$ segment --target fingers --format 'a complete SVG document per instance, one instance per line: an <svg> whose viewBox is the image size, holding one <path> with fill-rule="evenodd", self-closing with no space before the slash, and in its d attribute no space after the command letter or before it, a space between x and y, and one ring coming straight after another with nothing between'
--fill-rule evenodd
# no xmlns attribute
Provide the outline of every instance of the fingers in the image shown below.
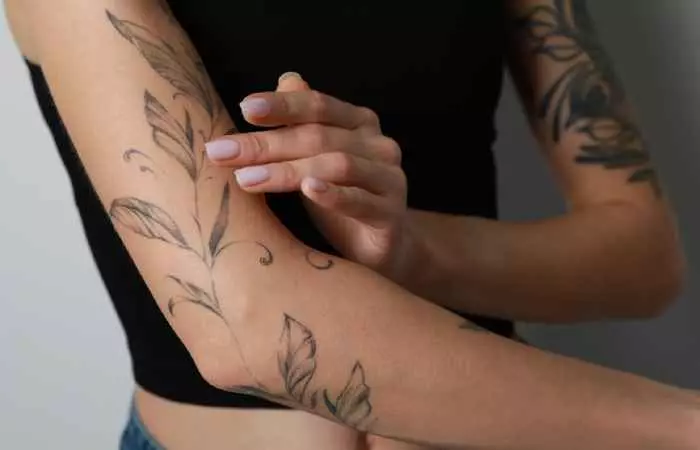
<svg viewBox="0 0 700 450"><path fill-rule="evenodd" d="M223 137L213 142L207 143L206 147L209 158L219 166L239 167L285 161L311 157L324 153L343 152L368 159L381 161L390 164L399 164L401 159L400 148L395 141L380 135L366 137L341 128L325 126L317 124L307 124L291 127L286 127L268 131L237 134Z"/></svg>
<svg viewBox="0 0 700 450"><path fill-rule="evenodd" d="M302 180L301 191L311 201L321 207L371 224L374 218L381 222L394 204L386 197L374 194L360 188L341 186L310 177Z"/></svg>
<svg viewBox="0 0 700 450"><path fill-rule="evenodd" d="M292 125L308 123L319 123L353 130L362 127L379 130L379 121L375 113L367 108L359 107L311 89L258 93L247 97L240 105L241 109L246 120L253 124L261 126L275 126Z"/></svg>
<svg viewBox="0 0 700 450"><path fill-rule="evenodd" d="M263 165L246 167L235 172L238 183L245 191L258 193L263 192L288 192L300 190L303 180L307 178L315 178L322 181L339 185L357 187L377 195L388 195L394 192L402 192L405 181L403 173L399 167L392 166L343 153L325 153L309 158Z"/></svg>

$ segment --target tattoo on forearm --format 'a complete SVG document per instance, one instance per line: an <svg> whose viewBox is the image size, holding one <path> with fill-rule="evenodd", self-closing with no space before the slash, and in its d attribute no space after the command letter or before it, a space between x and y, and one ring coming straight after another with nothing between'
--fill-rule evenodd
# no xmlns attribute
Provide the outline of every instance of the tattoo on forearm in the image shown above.
<svg viewBox="0 0 700 450"><path fill-rule="evenodd" d="M541 119L549 121L551 138L558 143L566 131L585 135L586 141L580 148L580 153L576 158L576 163L601 166L607 169L626 169L631 171L627 181L631 183L647 182L660 194L659 185L640 131L627 114L625 94L622 85L613 68L611 61L596 36L592 20L584 0L551 0L552 5L540 5L532 8L517 24L531 44L535 54L563 64L568 64L568 68L549 88L537 106L537 114Z"/></svg>
<svg viewBox="0 0 700 450"><path fill-rule="evenodd" d="M263 242L232 240L226 237L229 227L231 186L229 180L223 185L218 209L210 231L203 230L199 194L200 183L212 179L205 174L209 167L203 151L197 147L200 140L207 141L213 138L223 109L200 60L186 42L182 44L179 51L145 27L119 18L107 10L108 19L117 32L136 48L151 68L176 90L171 100L187 99L180 112L167 108L149 89L144 92L144 115L151 132L152 140L158 151L152 154L138 149L128 149L122 154L123 162L137 164L140 172L154 176L165 175L164 163L171 162L191 184L193 206L189 215L196 232L195 240L187 236L182 227L166 209L151 201L135 197L124 197L113 200L109 214L114 223L146 239L156 240L196 256L207 270L209 279L204 283L196 283L184 276L169 273L166 278L172 284L174 292L167 303L169 314L173 317L181 305L194 305L218 317L228 328L239 355L254 384L250 386L238 386L230 390L264 397L284 403L292 402L310 409L322 408L344 424L368 428L371 424L372 406L369 399L370 391L361 362L355 363L344 387L335 391L330 388L315 387L317 362L317 342L309 328L286 314L277 357L282 388L276 393L260 382L251 371L237 336L224 314L217 291L213 270L218 259L227 249L240 244L254 246L262 250L258 262L262 266L269 266L275 261L271 251ZM327 270L334 266L334 261L309 251L305 260L316 269ZM199 107L205 114L207 122L201 130L193 119L193 107Z"/></svg>
<svg viewBox="0 0 700 450"><path fill-rule="evenodd" d="M264 397L284 403L293 403L318 412L323 410L342 423L363 430L368 430L373 426L372 405L370 400L371 388L368 386L364 366L358 360L353 366L345 384L341 389L334 391L330 388L317 386L316 373L319 364L318 360L319 346L313 333L308 327L292 317L285 315L277 355L280 389L275 391L257 386L235 386L228 389L233 392L240 392Z"/></svg>
<svg viewBox="0 0 700 450"><path fill-rule="evenodd" d="M190 215L196 234L196 239L187 238L182 227L167 210L151 201L135 197L116 198L111 204L109 215L115 223L145 238L157 240L195 255L208 270L209 280L203 286L173 273L166 276L176 291L168 301L168 311L173 317L179 306L186 304L198 306L218 317L227 325L242 360L246 361L237 337L224 316L213 275L213 268L224 251L238 244L252 245L261 248L260 265L267 266L273 264L273 256L269 248L259 242L227 240L226 233L229 227L229 202L231 186L228 181L222 186L220 205L211 230L205 231L202 226L199 191L208 167L204 152L198 146L199 140L207 141L214 137L222 111L219 100L196 53L183 43L181 52L143 26L119 18L107 10L107 17L117 32L137 49L151 68L176 90L172 100L183 98L190 101L184 102L180 115L168 108L147 89L144 93L144 116L151 130L152 140L159 152L151 154L138 149L128 149L123 154L123 160L127 163L137 162L140 172L151 174L165 174L161 164L171 160L184 173L191 184L193 205ZM205 114L206 122L196 133L191 108L199 106Z"/></svg>

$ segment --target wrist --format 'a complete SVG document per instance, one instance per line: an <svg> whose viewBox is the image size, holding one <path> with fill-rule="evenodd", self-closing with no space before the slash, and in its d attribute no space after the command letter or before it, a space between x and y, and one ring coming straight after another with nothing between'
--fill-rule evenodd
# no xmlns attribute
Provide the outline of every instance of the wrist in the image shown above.
<svg viewBox="0 0 700 450"><path fill-rule="evenodd" d="M398 226L397 240L395 244L396 250L392 258L389 271L385 275L393 281L403 287L415 293L421 291L420 287L425 276L426 270L426 265L430 260L428 249L429 247L425 241L425 233L421 233L417 224L408 211Z"/></svg>
<svg viewBox="0 0 700 450"><path fill-rule="evenodd" d="M651 409L648 414L642 413L638 415L645 418L641 421L636 423L638 435L644 437L639 445L655 443L655 448L673 450L700 450L700 402L696 394L669 392L675 389L665 385L663 389L669 390L668 395L662 402Z"/></svg>

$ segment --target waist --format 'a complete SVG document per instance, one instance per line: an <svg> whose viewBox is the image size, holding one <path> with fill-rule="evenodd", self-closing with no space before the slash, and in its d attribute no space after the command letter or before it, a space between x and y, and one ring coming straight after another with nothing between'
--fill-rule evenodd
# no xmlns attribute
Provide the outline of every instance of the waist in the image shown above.
<svg viewBox="0 0 700 450"><path fill-rule="evenodd" d="M138 386L135 395L135 408L130 419L130 427L140 433L139 440L148 443L148 450L190 450L194 448L201 450L270 450L283 448L287 450L307 450L312 448L342 450L362 450L365 438L360 433L335 423L302 411L258 409L239 409L201 406L179 403L164 399Z"/></svg>

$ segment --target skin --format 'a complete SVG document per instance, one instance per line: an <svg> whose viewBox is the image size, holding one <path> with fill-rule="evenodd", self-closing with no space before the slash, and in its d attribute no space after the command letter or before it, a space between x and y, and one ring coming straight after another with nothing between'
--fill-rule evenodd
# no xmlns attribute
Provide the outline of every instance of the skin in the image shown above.
<svg viewBox="0 0 700 450"><path fill-rule="evenodd" d="M376 270L414 292L453 310L525 321L563 323L605 319L651 318L660 314L672 303L681 288L685 264L674 220L649 157L641 131L632 118L624 90L597 38L583 0L512 0L507 3L511 37L508 61L533 129L569 207L567 214L528 222L507 222L413 210L406 206L406 182L400 171L400 144L378 136L378 119L371 112L312 91L302 80L286 81L290 86L296 83L301 92L252 94L248 99L268 99L272 108L264 114L245 114L247 121L260 126L287 125L284 129L224 137L240 146L235 158L211 158L215 164L236 169L238 174L262 168L270 172L268 179L252 184L240 183L241 188L252 193L300 191L317 226L346 257ZM317 120L319 108L330 108L332 119L322 124Z"/></svg>
<svg viewBox="0 0 700 450"><path fill-rule="evenodd" d="M137 402L147 424L168 448L183 448L195 438L199 448L256 448L298 445L302 448L324 448L326 437L349 449L367 444L362 433L400 438L437 447L533 448L539 450L588 447L689 449L698 447L698 407L696 394L532 349L462 324L462 319L399 287L358 263L313 252L292 238L267 210L259 197L247 194L230 179L230 170L209 165L203 155L203 142L218 139L233 126L204 75L198 73L197 58L171 19L151 3L121 2L118 10L96 1L66 0L64 7L48 15L37 3L23 2L24 19L36 30L32 54L40 62L79 154L116 228L163 312L193 358L204 379L222 390L250 393L275 400L304 412L256 412L222 411L171 404L139 391ZM317 121L364 126L367 135L378 136L370 114L359 107L350 118L323 107ZM271 427L279 432L279 441L260 444ZM275 94L301 98L306 91L284 89ZM155 162L131 165L139 157ZM314 109L299 109L299 119ZM341 104L326 98L321 105ZM299 436L298 429L315 430Z"/></svg>

